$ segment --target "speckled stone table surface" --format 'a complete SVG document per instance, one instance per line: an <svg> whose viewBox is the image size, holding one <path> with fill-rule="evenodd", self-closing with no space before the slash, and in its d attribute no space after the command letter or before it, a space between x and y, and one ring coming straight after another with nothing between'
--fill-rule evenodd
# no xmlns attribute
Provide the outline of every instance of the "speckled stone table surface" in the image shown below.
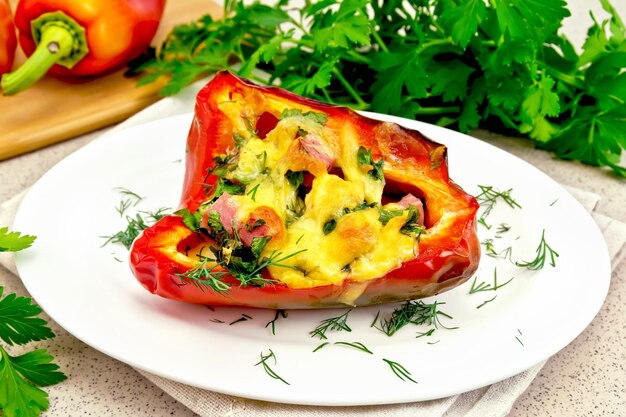
<svg viewBox="0 0 626 417"><path fill-rule="evenodd" d="M524 394L518 399L510 413L510 417L544 416L626 416L626 305L622 297L626 292L626 259L614 269L609 294L599 314L585 331L569 345L550 359ZM84 415L129 417L194 416L195 414L148 381L132 368L109 357L84 344L51 322L57 337L37 345L49 349L70 379L62 383L46 388L50 398L50 407L45 416L80 416ZM606 171L575 163L556 160L550 154L533 149L529 142L512 138L507 138L483 131L475 131L474 135L531 163L561 184L595 192L602 197L596 211L626 223L626 181L618 179ZM66 156L108 130L104 129L39 151L0 162L0 203L30 186L45 172ZM584 0L569 1L574 14L569 23L571 37L582 40L589 21ZM20 281L0 266L0 283L7 291L28 294ZM616 7L626 17L626 2L614 2Z"/></svg>

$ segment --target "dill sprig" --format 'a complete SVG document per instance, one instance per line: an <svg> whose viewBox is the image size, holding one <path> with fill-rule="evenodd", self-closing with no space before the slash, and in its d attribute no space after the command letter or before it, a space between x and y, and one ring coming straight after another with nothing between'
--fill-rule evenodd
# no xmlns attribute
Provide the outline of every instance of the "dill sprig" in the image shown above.
<svg viewBox="0 0 626 417"><path fill-rule="evenodd" d="M130 249L131 245L141 232L150 226L150 225L159 220L168 214L169 208L161 208L154 212L141 211L136 213L134 217L127 215L125 218L127 224L126 228L110 236L100 236L106 240L102 246L109 244L122 244L126 249Z"/></svg>
<svg viewBox="0 0 626 417"><path fill-rule="evenodd" d="M333 343L336 345L343 345L351 347L362 351L366 353L372 354L374 353L363 344L364 343L358 342L346 342L341 341Z"/></svg>
<svg viewBox="0 0 626 417"><path fill-rule="evenodd" d="M207 220L209 228L202 230L218 244L210 247L214 257L199 256L200 260L199 265L183 273L178 275L181 281L190 281L196 285L201 285L219 293L224 294L230 290L231 286L222 279L224 273L238 281L240 287L251 286L262 287L268 285L273 285L278 281L263 276L262 271L269 266L297 269L296 266L285 264L284 261L305 251L304 249L285 255L281 252L274 250L267 256L261 255L271 236L257 237L253 238L250 246L245 246L235 228L231 237L222 224L219 213L210 210ZM197 215L190 213L183 214L193 222ZM258 225L257 221L253 227Z"/></svg>
<svg viewBox="0 0 626 417"><path fill-rule="evenodd" d="M418 382L411 378L411 374L405 367L398 363L387 359L383 358L383 361L388 364L391 369L397 377L403 381L409 380L414 383Z"/></svg>
<svg viewBox="0 0 626 417"><path fill-rule="evenodd" d="M426 233L424 227L418 222L419 216L417 209L414 205L409 205L408 208L407 220L400 230L400 233L410 236L414 234L419 238L422 233Z"/></svg>
<svg viewBox="0 0 626 417"><path fill-rule="evenodd" d="M243 314L237 319L236 319L229 323L229 325L231 325L244 321L246 321L253 318L249 315Z"/></svg>
<svg viewBox="0 0 626 417"><path fill-rule="evenodd" d="M224 295L230 290L231 286L221 279L228 273L222 269L220 265L216 263L214 258L209 257L198 254L200 261L195 267L181 274L176 274L176 276L180 278L181 281L191 283L204 292L206 288L209 288L216 293Z"/></svg>
<svg viewBox="0 0 626 417"><path fill-rule="evenodd" d="M499 238L500 238L502 234L506 233L511 230L511 226L505 223L500 223L497 230L496 231L496 237Z"/></svg>
<svg viewBox="0 0 626 417"><path fill-rule="evenodd" d="M380 325L375 327L390 337L406 325L411 324L432 326L437 329L440 326L447 329L454 329L457 327L447 327L441 323L440 317L452 319L453 317L444 312L439 310L439 306L446 303L435 302L431 304L427 304L420 300L416 301L408 301L404 303L399 307L395 309L389 319L380 319Z"/></svg>
<svg viewBox="0 0 626 417"><path fill-rule="evenodd" d="M329 342L323 342L314 349L313 352L314 353L321 349L329 344Z"/></svg>
<svg viewBox="0 0 626 417"><path fill-rule="evenodd" d="M545 236L545 228L542 232L541 240L536 250L536 256L533 260L527 261L515 262L515 265L526 268L530 270L539 270L543 268L549 255L549 262L552 267L556 267L556 259L559 255L554 249L550 247L546 241Z"/></svg>
<svg viewBox="0 0 626 417"><path fill-rule="evenodd" d="M132 206L136 206L143 198L138 194L127 189L122 187L117 187L113 189L117 191L124 197L120 202L118 206L116 206L116 210L121 218L126 211Z"/></svg>
<svg viewBox="0 0 626 417"><path fill-rule="evenodd" d="M262 365L265 371L271 378L279 380L287 385L291 385L281 377L272 369L268 363L269 360L273 359L274 366L278 363L275 355L273 351L269 348L269 353L265 355L261 351L260 356L261 360L254 365L255 366Z"/></svg>
<svg viewBox="0 0 626 417"><path fill-rule="evenodd" d="M252 200L252 201L256 201L256 194L260 185L261 184L257 184L247 192L246 195L249 195Z"/></svg>
<svg viewBox="0 0 626 417"><path fill-rule="evenodd" d="M497 268L494 268L493 279L493 284L490 284L484 281L480 282L477 286L477 278L475 276L470 288L469 294L474 294L479 292L488 291L496 291L511 282L515 277L511 277L508 281L500 284L497 281Z"/></svg>
<svg viewBox="0 0 626 417"><path fill-rule="evenodd" d="M489 238L482 241L481 240L481 245L485 248L485 252L486 250L488 256L497 256L498 254L493 243L493 239Z"/></svg>
<svg viewBox="0 0 626 417"><path fill-rule="evenodd" d="M485 248L485 254L490 257L498 259L506 259L506 258L510 259L512 252L512 247L510 246L502 250L498 251L495 246L493 238L488 238L481 241L481 245ZM497 238L501 236L496 235Z"/></svg>
<svg viewBox="0 0 626 417"><path fill-rule="evenodd" d="M484 301L479 305L475 308L477 309L479 309L481 308L485 305L493 301L497 297L497 293L495 296L490 299Z"/></svg>
<svg viewBox="0 0 626 417"><path fill-rule="evenodd" d="M492 186L478 185L481 191L476 197L477 200L483 210L477 221L488 229L492 227L485 221L499 200L503 201L512 208L521 208L521 205L511 196L512 188L505 191L501 191Z"/></svg>
<svg viewBox="0 0 626 417"><path fill-rule="evenodd" d="M284 256L282 252L274 251L268 256L260 258L255 266L250 269L246 262L235 262L231 257L231 261L228 265L228 268L232 275L244 286L248 285L263 286L268 284L272 285L277 282L270 278L266 278L261 275L262 270L270 266L292 269L299 269L295 266L282 263L288 259L293 257L307 250L303 249Z"/></svg>
<svg viewBox="0 0 626 417"><path fill-rule="evenodd" d="M348 326L347 321L348 316L351 310L347 310L347 311L339 316L326 319L322 320L320 324L312 331L309 334L313 337L318 337L322 340L327 339L326 332L330 330L331 331L346 331L351 332L351 328Z"/></svg>
<svg viewBox="0 0 626 417"><path fill-rule="evenodd" d="M275 323L278 321L279 317L287 318L288 314L288 312L284 310L280 309L276 309L274 319L268 322L265 326L266 329L269 325L271 328L272 335L275 335Z"/></svg>
<svg viewBox="0 0 626 417"><path fill-rule="evenodd" d="M432 335L436 329L434 328L432 328L425 332L418 332L416 338L425 337L427 337L432 336Z"/></svg>

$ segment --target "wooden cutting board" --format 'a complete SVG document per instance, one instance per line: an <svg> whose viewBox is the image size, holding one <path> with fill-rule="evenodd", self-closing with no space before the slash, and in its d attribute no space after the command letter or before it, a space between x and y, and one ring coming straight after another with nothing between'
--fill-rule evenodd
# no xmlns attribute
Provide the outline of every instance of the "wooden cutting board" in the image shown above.
<svg viewBox="0 0 626 417"><path fill-rule="evenodd" d="M144 108L159 99L158 91L164 83L163 81L140 87L135 86L137 79L124 78L123 70L93 79L68 82L46 77L29 89L14 96L0 96L0 160L38 149L121 121ZM175 24L190 22L206 14L219 17L222 12L221 6L211 0L168 0L161 24L153 42L156 47ZM15 65L19 65L25 58L18 48Z"/></svg>

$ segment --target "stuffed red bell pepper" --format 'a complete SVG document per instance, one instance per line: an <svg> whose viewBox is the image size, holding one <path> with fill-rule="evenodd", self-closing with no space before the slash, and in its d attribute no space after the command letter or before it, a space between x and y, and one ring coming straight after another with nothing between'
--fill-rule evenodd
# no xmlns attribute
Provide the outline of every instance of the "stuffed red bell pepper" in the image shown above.
<svg viewBox="0 0 626 417"><path fill-rule="evenodd" d="M195 115L188 137L185 175L180 210L145 230L133 245L130 256L133 273L146 289L164 297L195 303L280 308L316 308L346 305L366 305L426 297L452 288L466 281L477 268L481 250L475 231L476 200L448 178L446 148L415 131L359 115L351 110L306 99L275 87L264 88L222 71L197 96Z"/></svg>
<svg viewBox="0 0 626 417"><path fill-rule="evenodd" d="M10 6L7 0L0 0L0 75L1 75L11 70L15 54L17 43L14 24L13 23Z"/></svg>
<svg viewBox="0 0 626 417"><path fill-rule="evenodd" d="M30 86L48 72L63 77L79 77L97 75L120 67L146 50L157 30L166 0L21 0L18 4L15 15L15 21L19 34L20 45L29 59L13 73L4 75L1 82L3 94L8 95L14 94Z"/></svg>

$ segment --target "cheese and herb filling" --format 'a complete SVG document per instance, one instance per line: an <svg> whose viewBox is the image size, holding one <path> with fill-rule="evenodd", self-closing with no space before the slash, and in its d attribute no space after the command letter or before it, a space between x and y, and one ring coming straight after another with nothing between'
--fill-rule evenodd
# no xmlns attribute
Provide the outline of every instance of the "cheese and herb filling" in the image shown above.
<svg viewBox="0 0 626 417"><path fill-rule="evenodd" d="M374 158L369 150L361 146L350 125L328 119L326 114L296 108L283 110L275 115L266 112L261 116L271 128L258 132L259 116L255 116L255 124L251 123L236 100L220 103L220 108L232 121L234 147L214 158L214 165L208 173L218 178L209 191L209 199L194 213L184 213L185 224L207 235L209 242L188 250L188 254L215 261L245 285L265 285L268 277L260 272L266 268L272 280L281 282L291 288L308 288L341 283L345 280L364 282L381 277L417 256L420 236L425 233L423 204L420 198L407 194L388 203L383 196L385 185L384 160Z"/></svg>

